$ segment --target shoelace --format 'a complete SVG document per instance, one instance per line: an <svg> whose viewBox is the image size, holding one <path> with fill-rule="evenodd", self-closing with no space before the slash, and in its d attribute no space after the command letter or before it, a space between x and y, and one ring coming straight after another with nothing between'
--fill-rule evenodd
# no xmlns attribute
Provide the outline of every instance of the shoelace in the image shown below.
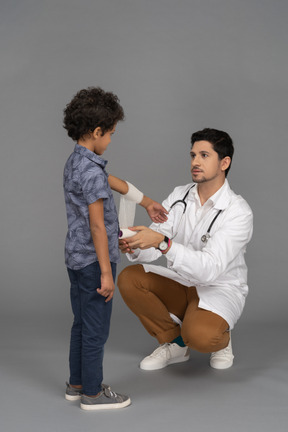
<svg viewBox="0 0 288 432"><path fill-rule="evenodd" d="M107 386L103 385L103 389L106 396L112 398L112 397L116 398L117 397L117 393L116 393L112 391L110 386Z"/></svg>
<svg viewBox="0 0 288 432"><path fill-rule="evenodd" d="M222 350L216 352L212 352L211 355L212 358L216 356L221 357L227 357L225 356L230 355L230 350L229 346L227 347Z"/></svg>
<svg viewBox="0 0 288 432"><path fill-rule="evenodd" d="M151 354L151 357L157 358L158 357L167 357L167 350L169 353L169 346L173 345L170 343L165 343L161 345Z"/></svg>
<svg viewBox="0 0 288 432"><path fill-rule="evenodd" d="M168 349L167 345L169 344L166 343L161 345L150 355L153 357L163 357L161 356L166 355L167 347Z"/></svg>

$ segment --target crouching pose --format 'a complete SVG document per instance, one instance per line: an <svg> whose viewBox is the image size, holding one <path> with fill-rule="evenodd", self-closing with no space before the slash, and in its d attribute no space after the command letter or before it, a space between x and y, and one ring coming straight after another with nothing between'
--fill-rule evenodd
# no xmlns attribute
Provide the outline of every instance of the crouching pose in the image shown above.
<svg viewBox="0 0 288 432"><path fill-rule="evenodd" d="M170 364L189 360L189 348L205 353L211 353L210 366L223 370L233 365L233 355L231 341L231 331L242 313L248 291L247 280L247 269L244 258L247 244L251 240L253 217L252 212L246 201L231 190L226 177L230 168L234 150L233 143L229 135L225 132L213 129L205 129L193 134L191 140L191 163L192 183L177 187L162 204L169 212L168 220L161 224L152 223L150 227L134 226L135 236L120 240L119 246L131 262L141 262L148 263L164 255L167 260L167 267L150 264L138 264L127 267L119 275L118 284L122 297L130 309L136 314L147 331L158 340L160 346L150 355L144 358L140 364L140 369L151 370L163 368Z"/></svg>

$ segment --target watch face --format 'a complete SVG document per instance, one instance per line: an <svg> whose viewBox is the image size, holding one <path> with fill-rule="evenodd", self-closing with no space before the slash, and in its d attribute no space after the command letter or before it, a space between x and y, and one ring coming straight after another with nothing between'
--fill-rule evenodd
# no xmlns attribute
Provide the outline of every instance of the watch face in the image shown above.
<svg viewBox="0 0 288 432"><path fill-rule="evenodd" d="M168 248L168 243L166 241L162 241L159 245L159 249L162 251Z"/></svg>

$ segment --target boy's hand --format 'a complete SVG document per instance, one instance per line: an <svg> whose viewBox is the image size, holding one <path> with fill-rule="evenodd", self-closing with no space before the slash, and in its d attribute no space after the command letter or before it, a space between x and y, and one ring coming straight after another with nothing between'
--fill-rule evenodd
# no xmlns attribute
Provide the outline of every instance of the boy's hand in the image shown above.
<svg viewBox="0 0 288 432"><path fill-rule="evenodd" d="M166 215L168 214L167 210L159 203L155 201L152 201L146 208L146 210L149 216L153 222L158 223L162 223L166 221L168 219Z"/></svg>
<svg viewBox="0 0 288 432"><path fill-rule="evenodd" d="M101 288L97 288L97 292L101 295L106 298L105 302L107 302L111 300L113 296L115 289L115 285L113 279L112 274L101 274Z"/></svg>
<svg viewBox="0 0 288 432"><path fill-rule="evenodd" d="M119 242L119 248L122 253L124 253L133 254L134 252L129 246L126 240L124 239L120 239Z"/></svg>
<svg viewBox="0 0 288 432"><path fill-rule="evenodd" d="M144 195L144 196L140 204L142 206L145 208L151 220L156 223L162 223L166 221L168 219L166 215L170 213L162 206L162 205L148 197Z"/></svg>

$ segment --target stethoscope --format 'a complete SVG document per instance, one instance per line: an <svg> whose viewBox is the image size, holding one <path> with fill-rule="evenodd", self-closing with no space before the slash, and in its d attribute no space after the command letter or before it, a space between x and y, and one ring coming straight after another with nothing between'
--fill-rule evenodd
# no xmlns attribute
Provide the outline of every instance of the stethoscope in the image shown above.
<svg viewBox="0 0 288 432"><path fill-rule="evenodd" d="M180 219L176 232L176 234L171 238L174 239L178 233L179 227L181 223L183 217L186 211L187 207L186 199L190 191L194 186L195 188L195 184L193 184L187 191L182 199L177 200L174 202L172 204L169 209L169 213L173 207L177 204L182 204L184 205L183 212ZM210 232L212 227L222 210L219 210L215 216L210 224L206 233L207 234L202 235L201 240L203 243L207 243L207 242L210 237Z"/></svg>

